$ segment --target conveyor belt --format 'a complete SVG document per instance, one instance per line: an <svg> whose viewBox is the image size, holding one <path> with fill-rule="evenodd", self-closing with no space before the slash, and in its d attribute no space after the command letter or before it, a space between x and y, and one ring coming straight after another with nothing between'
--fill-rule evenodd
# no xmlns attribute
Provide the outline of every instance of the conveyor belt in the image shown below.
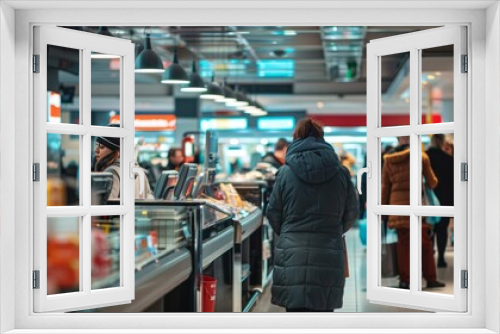
<svg viewBox="0 0 500 334"><path fill-rule="evenodd" d="M262 224L262 211L260 210L256 210L244 218L240 220L240 222L242 226L242 240L244 240L257 230Z"/></svg>
<svg viewBox="0 0 500 334"><path fill-rule="evenodd" d="M191 256L189 251L185 248L181 248L160 259L158 262L147 265L141 271L136 271L135 280L135 298L131 303L98 309L99 312L140 312L145 309L160 297L171 291L188 278L192 270L191 263Z"/></svg>

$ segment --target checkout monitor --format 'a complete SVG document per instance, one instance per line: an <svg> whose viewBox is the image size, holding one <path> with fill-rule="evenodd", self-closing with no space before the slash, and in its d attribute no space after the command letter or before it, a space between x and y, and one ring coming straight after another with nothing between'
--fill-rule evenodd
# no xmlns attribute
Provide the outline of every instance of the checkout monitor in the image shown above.
<svg viewBox="0 0 500 334"><path fill-rule="evenodd" d="M179 200L183 200L187 198L191 197L193 189L194 183L198 170L197 165L190 163L186 163L181 166L179 173L179 179L175 187L174 192L174 199Z"/></svg>
<svg viewBox="0 0 500 334"><path fill-rule="evenodd" d="M113 175L108 172L91 172L91 205L105 205L111 193L113 181Z"/></svg>
<svg viewBox="0 0 500 334"><path fill-rule="evenodd" d="M157 183L155 188L154 195L155 199L159 199L172 200L174 195L174 189L178 182L179 177L179 173L176 171L170 170L172 171L163 171Z"/></svg>

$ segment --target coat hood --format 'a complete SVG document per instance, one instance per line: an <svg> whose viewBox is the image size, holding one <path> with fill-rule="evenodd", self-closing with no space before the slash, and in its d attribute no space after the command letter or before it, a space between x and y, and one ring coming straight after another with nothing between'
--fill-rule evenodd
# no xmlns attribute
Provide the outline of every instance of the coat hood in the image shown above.
<svg viewBox="0 0 500 334"><path fill-rule="evenodd" d="M313 137L307 137L309 138L295 140L288 148L286 158L286 164L298 178L307 183L315 184L325 182L337 174L341 167L340 162L332 146L321 139Z"/></svg>
<svg viewBox="0 0 500 334"><path fill-rule="evenodd" d="M385 162L392 163L392 164L403 163L403 162L407 163L410 158L410 149L409 147L403 150L392 153L389 153L384 156Z"/></svg>

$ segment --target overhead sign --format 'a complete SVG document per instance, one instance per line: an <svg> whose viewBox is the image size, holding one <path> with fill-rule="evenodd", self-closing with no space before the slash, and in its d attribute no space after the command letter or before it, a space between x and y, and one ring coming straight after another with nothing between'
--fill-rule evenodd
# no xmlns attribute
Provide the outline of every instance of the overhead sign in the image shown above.
<svg viewBox="0 0 500 334"><path fill-rule="evenodd" d="M200 119L200 125L201 131L214 130L246 130L248 127L248 120L245 118L208 118L206 119Z"/></svg>
<svg viewBox="0 0 500 334"><path fill-rule="evenodd" d="M257 120L257 128L260 130L293 130L295 125L295 121L294 117L264 117Z"/></svg>
<svg viewBox="0 0 500 334"><path fill-rule="evenodd" d="M171 114L136 114L134 122L136 131L175 131L176 125L176 116ZM110 118L110 123L119 124L120 122L120 115L115 115Z"/></svg>

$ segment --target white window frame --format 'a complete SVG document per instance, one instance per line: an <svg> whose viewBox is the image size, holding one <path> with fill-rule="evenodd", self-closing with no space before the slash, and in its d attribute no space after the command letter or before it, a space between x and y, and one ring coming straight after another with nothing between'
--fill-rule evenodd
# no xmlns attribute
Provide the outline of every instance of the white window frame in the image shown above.
<svg viewBox="0 0 500 334"><path fill-rule="evenodd" d="M458 26L440 27L418 32L379 39L369 43L367 47L367 151L368 163L371 167L371 176L368 180L367 214L368 226L367 277L367 297L371 302L389 305L433 311L449 311L464 312L467 308L467 290L462 288L460 282L461 270L467 270L467 190L468 182L461 181L460 174L461 163L467 163L467 130L466 126L467 106L467 73L461 73L461 55L467 55L466 27ZM454 286L452 295L422 291L422 263L421 216L437 216L454 217L455 244L454 251ZM452 44L454 52L453 61L454 115L453 122L434 124L422 124L422 50ZM427 134L454 133L454 189L455 207L421 205L422 181L422 165L421 136ZM410 286L408 290L381 286L381 215L400 215L409 216L410 224ZM409 102L410 124L400 126L382 127L381 120L382 115L381 70L382 56L399 54L404 52L410 52L409 88L410 92ZM410 136L410 201L409 205L381 205L381 139L382 137Z"/></svg>
<svg viewBox="0 0 500 334"><path fill-rule="evenodd" d="M180 332L176 328L190 328L192 333L207 332L203 328L221 329L213 332L235 332L234 328L267 328L269 332L304 332L304 328L333 333L346 331L338 328L351 328L350 333L392 332L403 333L409 332L436 333L468 333L490 333L500 331L499 279L500 275L498 228L500 175L498 169L500 157L498 145L485 146L487 142L498 143L500 74L499 65L500 29L498 4L491 2L456 2L438 1L417 3L412 1L398 2L363 2L336 1L328 4L314 1L253 3L243 1L219 4L215 8L227 8L223 10L213 10L210 3L199 3L185 11L189 4L177 2L151 3L144 1L140 7L163 7L152 10L119 9L123 6L138 7L132 2L113 3L104 1L94 2L26 2L8 1L1 4L0 28L1 58L0 98L1 152L1 232L0 291L2 295L0 314L3 331L16 329L15 333L39 332L35 329L59 329L61 333L77 332L69 328L88 328L97 333L116 328L126 329L130 333L144 333L146 328L166 328L162 332ZM469 26L469 88L469 147L470 159L469 220L474 227L468 231L472 240L469 246L469 311L463 314L447 313L425 314L336 314L332 315L264 314L176 314L168 315L146 314L50 314L38 315L32 313L31 260L27 261L32 243L30 202L26 195L32 192L31 176L32 105L27 97L32 95L30 66L31 62L32 26L36 24L87 25L270 25L333 25L430 25L456 24ZM15 130L3 130L12 123L12 110L6 111L9 107L15 110ZM40 10L54 5L74 7L69 9ZM15 23L11 6L23 6L30 9L15 11ZM103 11L92 6L115 8L103 15ZM486 184L485 169L493 173ZM15 65L15 75L7 79L3 73L12 73ZM16 90L8 86L14 76ZM136 328L141 320L143 325L136 332L129 329ZM16 198L7 200L14 188ZM488 167L487 161L497 163ZM488 267L485 260L488 250ZM14 142L8 135L14 134ZM462 9L453 9L454 4ZM257 9L241 10L246 7ZM279 330L286 327L295 329Z"/></svg>
<svg viewBox="0 0 500 334"><path fill-rule="evenodd" d="M134 254L135 212L134 208L135 182L130 176L131 163L135 163L134 154L134 128L135 76L134 69L135 46L129 41L56 27L36 26L34 30L34 52L39 55L39 73L33 74L34 104L34 162L39 164L39 181L33 185L34 215L34 269L39 271L39 289L34 289L34 308L36 312L74 311L96 307L130 303L135 295ZM120 196L120 206L91 205L91 170L80 167L79 188L80 202L78 206L47 206L47 133L57 134L79 135L79 166L90 166L92 151L91 142L93 136L115 136L121 140L120 157L121 161ZM47 221L48 217L79 217L79 291L70 293L47 295ZM70 48L79 52L79 63L80 97L79 102L80 124L52 123L47 121L47 62L49 45ZM91 52L120 56L120 105L121 117L120 128L113 128L91 125ZM119 233L120 246L119 287L92 290L91 265L91 218L100 215L120 216Z"/></svg>

